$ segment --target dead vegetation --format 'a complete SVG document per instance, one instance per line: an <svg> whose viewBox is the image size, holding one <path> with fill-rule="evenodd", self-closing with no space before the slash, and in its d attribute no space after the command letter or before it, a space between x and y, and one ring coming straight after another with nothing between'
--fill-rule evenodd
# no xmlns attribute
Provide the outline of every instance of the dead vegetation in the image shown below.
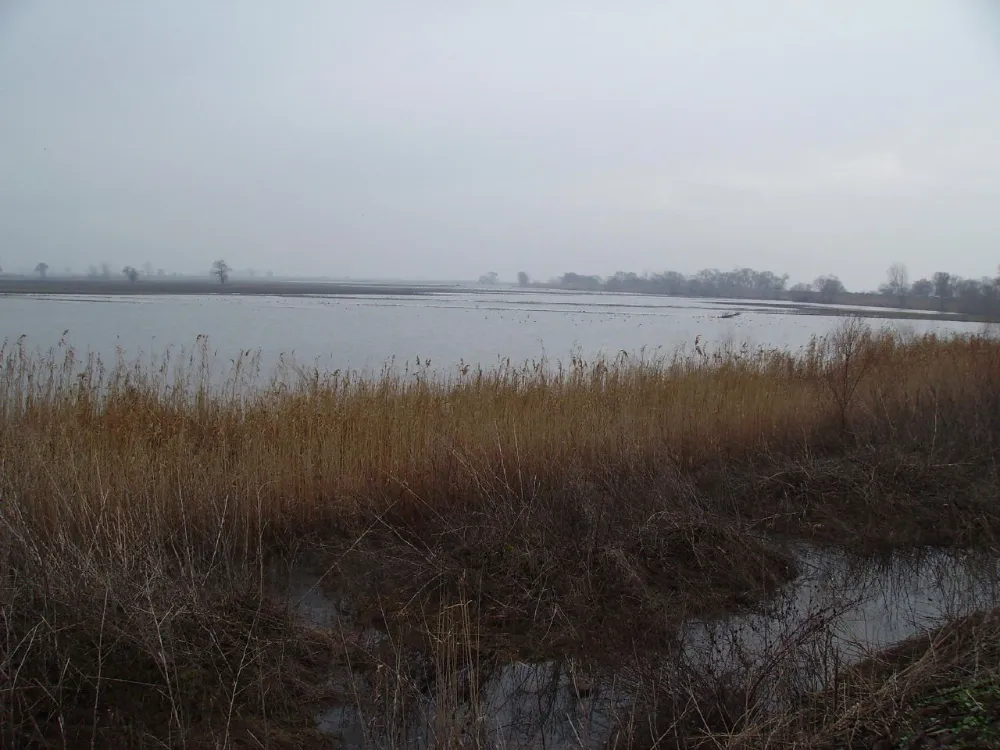
<svg viewBox="0 0 1000 750"><path fill-rule="evenodd" d="M1000 609L964 617L871 656L860 663L842 671L835 685L806 697L786 719L815 744L824 747L881 747L905 750L920 748L995 748L1000 742Z"/></svg>
<svg viewBox="0 0 1000 750"><path fill-rule="evenodd" d="M996 709L1000 706L1000 634L997 611L965 617L856 662L847 659L830 632L838 613L835 608L820 609L803 619L781 621L779 631L742 645L731 624L722 623L712 637L733 642L723 657L697 650L705 645L675 641L670 647L623 654L615 666L588 659L560 658L530 662L501 658L481 648L483 632L473 618L471 602L459 599L423 621L427 640L388 636L366 647L345 637L343 647L347 655L341 690L333 699L343 726L331 721L329 731L347 744L369 747L554 747L738 749L779 748L839 749L994 748L1000 735Z"/></svg>
<svg viewBox="0 0 1000 750"><path fill-rule="evenodd" d="M427 653L443 640L429 624L458 601L476 629L475 649L463 645L462 666L497 664L501 653L523 658L664 651L685 618L751 606L795 572L771 536L776 533L868 547L993 546L999 529L996 464L1000 403L1000 344L987 337L910 338L875 333L850 320L834 335L797 352L703 349L652 360L619 359L460 371L446 379L424 370L386 371L376 378L292 369L264 379L250 353L235 361L224 384L214 377L206 341L190 354L151 365L81 361L68 345L44 357L10 344L0 354L0 718L3 746L280 746L317 742L310 712L330 687L324 679L333 661L363 658L326 633L306 631L265 593L265 565L275 559L307 563L326 573L325 583L348 594L359 618Z"/></svg>

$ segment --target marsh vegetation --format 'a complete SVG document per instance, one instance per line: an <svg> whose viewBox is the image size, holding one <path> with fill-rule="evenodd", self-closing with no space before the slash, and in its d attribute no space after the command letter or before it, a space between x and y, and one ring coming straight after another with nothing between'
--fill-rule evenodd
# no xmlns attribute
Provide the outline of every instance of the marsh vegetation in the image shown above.
<svg viewBox="0 0 1000 750"><path fill-rule="evenodd" d="M423 369L387 370L377 377L287 367L273 375L260 371L251 352L233 361L224 386L211 370L206 341L177 362L102 362L62 346L43 356L10 342L0 355L0 745L12 747L49 746L147 747L498 746L495 708L510 685L537 679L557 688L551 712L598 711L600 732L570 722L556 744L631 747L851 747L854 742L915 743L950 722L958 743L966 703L992 701L998 681L997 626L990 599L946 623L914 624L915 639L890 650L834 647L831 625L842 602L781 616L772 611L806 574L802 543L868 564L931 548L992 559L1000 529L996 467L1000 421L1000 343L988 336L908 337L872 331L853 319L799 351L703 347L669 356L458 369L449 377ZM715 622L725 633L767 610L781 637L743 641L707 662L690 648L693 623ZM541 734L526 732L503 741L539 746ZM331 734L332 714L353 730Z"/></svg>

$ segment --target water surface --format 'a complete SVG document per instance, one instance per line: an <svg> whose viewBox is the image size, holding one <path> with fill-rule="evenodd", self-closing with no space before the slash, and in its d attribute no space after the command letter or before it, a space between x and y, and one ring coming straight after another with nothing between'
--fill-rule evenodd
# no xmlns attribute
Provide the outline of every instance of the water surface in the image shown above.
<svg viewBox="0 0 1000 750"><path fill-rule="evenodd" d="M242 350L259 350L264 371L269 375L282 355L321 369L380 370L388 361L400 366L430 360L432 371L454 372L460 362L488 367L508 358L515 364L544 359L565 361L575 354L588 358L625 352L634 356L645 350L647 356L693 347L696 338L707 345L743 344L794 349L831 330L841 320L835 314L806 314L746 301L690 299L626 294L518 291L479 292L469 291L415 297L386 295L310 297L223 296L0 296L0 341L13 341L24 334L28 348L49 350L63 337L80 352L94 351L112 362L120 349L127 359L157 359L165 352L194 347L198 335L206 335L221 368ZM976 332L981 325L929 317L925 320L870 319L873 326L911 332Z"/></svg>

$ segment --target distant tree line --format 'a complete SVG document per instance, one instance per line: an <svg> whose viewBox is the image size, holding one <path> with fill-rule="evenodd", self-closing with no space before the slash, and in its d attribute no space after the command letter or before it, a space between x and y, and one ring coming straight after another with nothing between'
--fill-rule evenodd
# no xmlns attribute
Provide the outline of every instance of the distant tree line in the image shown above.
<svg viewBox="0 0 1000 750"><path fill-rule="evenodd" d="M887 272L885 282L875 291L850 292L836 275L822 275L810 283L799 283L789 286L789 275L746 268L731 270L705 269L689 275L674 271L640 274L620 271L609 277L568 272L544 285L582 291L625 292L686 297L731 298L876 305L917 309L935 309L991 319L1000 319L1000 267L996 276L971 279L940 271L927 278L921 278L911 283L906 265L894 262ZM517 279L522 286L528 286L528 274L520 272Z"/></svg>
<svg viewBox="0 0 1000 750"><path fill-rule="evenodd" d="M677 296L720 297L734 297L768 299L780 298L787 289L788 275L780 276L769 271L761 271L745 268L726 272L715 269L706 269L691 275L687 275L674 271L641 275L631 272L620 271L607 278L570 273L566 273L554 281L555 286L575 290L628 292Z"/></svg>
<svg viewBox="0 0 1000 750"><path fill-rule="evenodd" d="M995 319L1000 315L1000 268L997 276L993 277L984 276L978 279L965 278L945 272L936 272L930 279L922 278L909 285L903 277L902 283L893 284L890 282L880 287L880 293L900 299L900 307L925 307L927 302L933 302L938 309Z"/></svg>
<svg viewBox="0 0 1000 750"><path fill-rule="evenodd" d="M131 283L135 283L144 278L165 278L169 275L177 277L177 273L169 274L162 268L156 269L148 260L143 266L141 270L135 266L127 265L121 269L121 275ZM233 268L224 259L219 259L212 264L209 274L223 284L227 283L234 272ZM110 280L115 276L109 263L103 263L99 266L91 264L87 269L85 274L87 278L94 279ZM41 261L35 266L34 273L42 279L49 278L50 267L48 263ZM249 278L256 278L258 274L257 269L249 268L242 272ZM496 283L497 277L496 272L491 272L485 280L490 283ZM65 268L64 277L71 277L75 275L71 268ZM273 271L268 270L263 274L268 278L273 278Z"/></svg>

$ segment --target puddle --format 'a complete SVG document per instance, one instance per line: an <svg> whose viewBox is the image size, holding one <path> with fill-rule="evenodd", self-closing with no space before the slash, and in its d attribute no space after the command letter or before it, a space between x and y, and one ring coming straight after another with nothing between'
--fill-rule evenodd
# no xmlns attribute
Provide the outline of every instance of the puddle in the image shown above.
<svg viewBox="0 0 1000 750"><path fill-rule="evenodd" d="M796 551L800 574L758 613L687 623L682 639L688 664L718 674L735 668L746 673L760 672L781 660L784 679L764 697L776 705L789 697L780 691L818 690L831 684L837 670L921 633L930 631L950 620L1000 606L1000 559L941 550L894 556L884 561L860 560L836 551L802 547Z"/></svg>
<svg viewBox="0 0 1000 750"><path fill-rule="evenodd" d="M883 562L859 561L839 552L801 547L795 549L801 574L757 613L687 623L680 633L683 661L690 667L719 675L735 668L750 673L782 660L782 682L799 690L822 688L838 668L954 618L1000 606L1000 560L944 551L895 556ZM320 730L335 736L347 747L431 747L449 739L442 734L476 735L489 746L511 748L569 748L605 746L618 722L628 715L640 688L633 668L651 666L633 658L632 667L624 667L616 674L589 675L569 661L538 664L508 663L490 672L452 674L450 686L438 676L437 688L404 700L386 675L366 677L357 694L370 697L364 710L357 701L328 708L318 719ZM308 575L294 574L288 578L286 594L302 618L315 627L334 627L347 612L343 602L334 601ZM364 639L374 644L386 636L369 630ZM780 688L775 685L767 700L781 701Z"/></svg>
<svg viewBox="0 0 1000 750"><path fill-rule="evenodd" d="M267 579L269 587L280 594L288 604L294 614L303 622L312 627L330 629L338 627L341 622L350 620L351 614L347 601L334 596L324 587L322 577L304 569L294 568L290 570L284 566L274 565L268 571Z"/></svg>
<svg viewBox="0 0 1000 750"><path fill-rule="evenodd" d="M1000 561L994 558L935 551L905 556L898 554L885 562L857 561L840 552L811 549L797 555L800 575L773 599L760 614L724 618L713 622L692 622L686 636L700 651L707 647L705 639L718 636L721 631L742 633L736 642L751 650L783 637L806 622L821 619L827 623L831 640L850 661L859 658L872 649L881 649L955 618L998 606L1000 602Z"/></svg>

